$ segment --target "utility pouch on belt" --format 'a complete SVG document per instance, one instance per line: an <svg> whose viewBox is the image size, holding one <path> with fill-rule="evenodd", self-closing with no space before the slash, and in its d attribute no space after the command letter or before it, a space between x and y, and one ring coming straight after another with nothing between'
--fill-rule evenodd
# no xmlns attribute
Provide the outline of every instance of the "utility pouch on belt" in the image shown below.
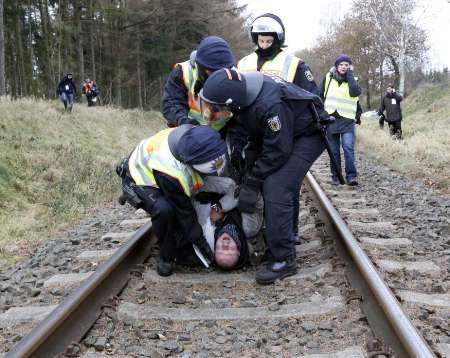
<svg viewBox="0 0 450 358"><path fill-rule="evenodd" d="M122 190L123 192L119 199L119 203L124 206L125 202L127 202L132 206L137 209L141 208L143 207L143 203L136 193L135 189L136 185L128 178L124 178L122 182Z"/></svg>
<svg viewBox="0 0 450 358"><path fill-rule="evenodd" d="M122 194L118 200L119 204L123 205L127 202L135 208L138 209L143 207L143 203L136 193L136 185L132 179L128 174L128 158L125 158L116 168L116 172L118 176L122 178Z"/></svg>

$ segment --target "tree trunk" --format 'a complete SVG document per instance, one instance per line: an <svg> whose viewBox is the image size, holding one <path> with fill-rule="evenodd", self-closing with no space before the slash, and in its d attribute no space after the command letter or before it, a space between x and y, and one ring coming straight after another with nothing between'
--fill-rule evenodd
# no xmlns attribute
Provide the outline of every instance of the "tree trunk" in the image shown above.
<svg viewBox="0 0 450 358"><path fill-rule="evenodd" d="M26 95L25 76L24 52L23 50L22 23L21 12L18 6L16 8L17 13L16 20L16 29L15 34L16 42L15 44L17 51L18 81L18 95L21 96Z"/></svg>
<svg viewBox="0 0 450 358"><path fill-rule="evenodd" d="M91 62L91 76L95 81L96 79L96 68L95 59L96 61L95 54L95 28L94 7L94 0L90 0L91 23L90 30L90 35L89 33L90 41Z"/></svg>
<svg viewBox="0 0 450 358"><path fill-rule="evenodd" d="M400 37L400 48L398 61L399 63L399 83L398 90L401 95L405 94L404 93L405 79L405 72L406 68L405 64L406 58L406 45L404 27L403 23L401 24Z"/></svg>
<svg viewBox="0 0 450 358"><path fill-rule="evenodd" d="M5 67L5 48L4 33L3 12L3 0L0 0L0 96L2 96L6 95L6 88Z"/></svg>
<svg viewBox="0 0 450 358"><path fill-rule="evenodd" d="M75 15L77 23L77 43L78 59L79 71L78 78L81 82L85 78L84 63L83 43L82 26L82 7L83 6L79 5L75 8L76 12Z"/></svg>

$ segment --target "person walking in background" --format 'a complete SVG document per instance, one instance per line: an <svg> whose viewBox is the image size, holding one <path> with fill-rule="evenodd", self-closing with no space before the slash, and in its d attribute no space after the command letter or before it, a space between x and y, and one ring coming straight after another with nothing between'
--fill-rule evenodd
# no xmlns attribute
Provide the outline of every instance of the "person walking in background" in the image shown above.
<svg viewBox="0 0 450 358"><path fill-rule="evenodd" d="M333 67L321 82L319 88L320 95L324 102L325 109L330 115L335 117L336 121L328 126L327 133L332 151L337 161L339 167L335 168L330 162L330 165L333 185L339 185L338 172L342 172L341 165L340 147L342 141L342 145L345 161L345 177L348 185L354 186L358 185L357 176L357 171L355 163L355 155L354 148L356 135L355 130L355 123L359 125L362 111L359 101L359 96L361 93L361 89L353 73L352 59L347 55L343 54L338 56Z"/></svg>
<svg viewBox="0 0 450 358"><path fill-rule="evenodd" d="M258 71L270 76L282 78L283 80L293 83L307 91L318 94L318 88L311 71L304 61L293 55L288 53L282 49L285 39L285 30L284 25L279 17L270 13L266 13L256 18L253 22L250 28L250 36L253 42L257 47L255 51L239 61L237 67L242 72ZM298 234L299 218L300 185L298 191L294 198L293 227L293 240L296 244L300 244L300 238Z"/></svg>
<svg viewBox="0 0 450 358"><path fill-rule="evenodd" d="M74 96L76 96L77 92L76 86L75 85L73 81L73 77L72 73L67 73L67 75L62 79L58 85L57 90L57 94L60 98L63 103L66 110L72 111L73 104L74 100Z"/></svg>
<svg viewBox="0 0 450 358"><path fill-rule="evenodd" d="M93 80L89 78L85 80L82 88L82 92L86 97L88 105L88 107L93 106L95 105L98 99L99 91L98 87L97 86L94 82Z"/></svg>
<svg viewBox="0 0 450 358"><path fill-rule="evenodd" d="M396 93L394 86L390 83L387 87L385 96L382 98L378 114L380 116L379 123L381 129L383 129L385 120L388 122L390 135L397 139L402 140L402 130L401 126L402 116L401 106L400 104L403 98L400 94ZM386 116L383 114L386 110Z"/></svg>

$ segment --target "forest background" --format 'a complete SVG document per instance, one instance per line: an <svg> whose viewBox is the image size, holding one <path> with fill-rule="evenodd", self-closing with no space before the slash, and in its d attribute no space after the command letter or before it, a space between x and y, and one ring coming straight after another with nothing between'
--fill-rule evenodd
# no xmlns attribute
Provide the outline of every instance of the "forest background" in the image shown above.
<svg viewBox="0 0 450 358"><path fill-rule="evenodd" d="M253 49L246 29L252 18L246 15L246 6L235 0L193 0L188 2L176 0L0 0L0 8L3 12L0 23L0 95L6 94L14 98L28 96L51 99L56 97L56 86L65 73L72 72L79 90L84 79L93 78L100 88L103 103L127 108L158 109L166 77L175 63L185 61L202 38L208 35L221 36L229 42L238 60ZM428 50L427 35L412 15L417 7L415 0L359 0L354 2L351 13L329 25L324 34L317 38L314 46L296 53L312 67L315 77L321 79L334 62L334 58L341 53L348 53L357 65L358 74L364 95L362 103L366 109L379 100L388 82L394 82L401 92L407 92L425 78L435 81L448 77L448 70L426 72L424 59Z"/></svg>

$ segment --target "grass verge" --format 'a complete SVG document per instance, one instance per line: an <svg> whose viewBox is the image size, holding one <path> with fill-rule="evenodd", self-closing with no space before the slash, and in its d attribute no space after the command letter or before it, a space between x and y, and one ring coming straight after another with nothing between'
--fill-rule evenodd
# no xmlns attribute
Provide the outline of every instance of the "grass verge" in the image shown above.
<svg viewBox="0 0 450 358"><path fill-rule="evenodd" d="M132 150L139 140L151 135L164 127L164 123L159 113L134 110L124 110L107 107L88 107L81 105L75 105L73 113L63 113L61 103L27 99L13 101L4 97L0 102L0 259L4 266L8 266L26 256L36 247L54 236L58 231L71 225L91 211L106 204L115 198L119 192L119 179L115 173L115 165Z"/></svg>
<svg viewBox="0 0 450 358"><path fill-rule="evenodd" d="M445 193L449 193L450 182L450 88L449 82L437 84L424 83L402 102L403 116L402 126L404 140L400 141L392 139L389 135L387 125L384 130L380 130L376 120L362 118L363 124L358 130L357 150L373 158L394 170L411 177L419 179L432 188Z"/></svg>

